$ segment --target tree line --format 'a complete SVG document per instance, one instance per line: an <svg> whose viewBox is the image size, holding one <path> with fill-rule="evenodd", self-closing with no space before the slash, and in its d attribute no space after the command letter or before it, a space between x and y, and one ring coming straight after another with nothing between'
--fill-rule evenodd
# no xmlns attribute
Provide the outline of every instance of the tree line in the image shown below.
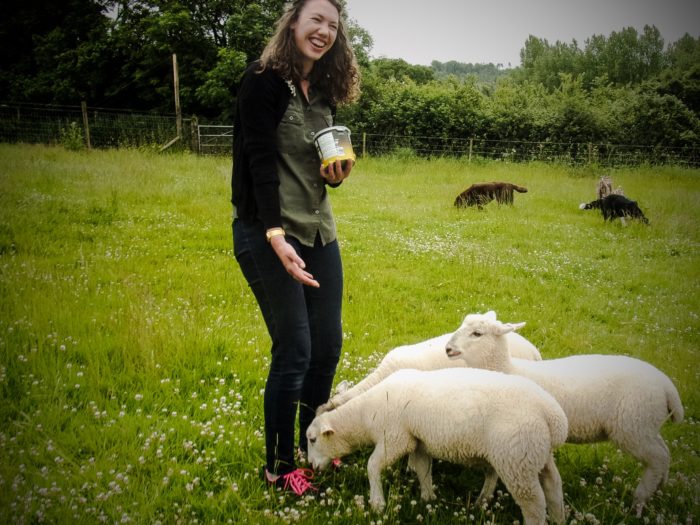
<svg viewBox="0 0 700 525"><path fill-rule="evenodd" d="M549 41L530 35L520 52L521 65L511 68L490 64L433 63L429 66L413 65L399 59L371 58L372 36L351 19L347 26L363 74L362 95L357 103L340 108L339 119L354 129L374 134L437 137L467 137L544 142L581 142L700 147L700 38L687 34L667 46L656 27L648 25L640 32L630 27L605 35L593 35L582 44ZM258 57L284 6L284 0L68 0L62 3L44 0L9 0L0 23L0 101L74 105L84 100L91 106L173 113L172 53L178 57L180 103L185 114L228 124L231 120L238 82L247 64Z"/></svg>

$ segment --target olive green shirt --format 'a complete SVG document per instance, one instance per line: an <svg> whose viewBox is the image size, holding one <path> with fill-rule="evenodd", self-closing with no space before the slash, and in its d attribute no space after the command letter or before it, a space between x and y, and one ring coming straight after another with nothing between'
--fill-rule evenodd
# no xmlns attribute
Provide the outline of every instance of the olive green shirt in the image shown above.
<svg viewBox="0 0 700 525"><path fill-rule="evenodd" d="M327 193L325 181L320 174L321 162L314 143L315 133L334 124L330 107L322 97L309 88L309 102L296 85L287 109L278 127L276 140L278 151L277 166L280 183L279 189L282 225L288 235L295 237L304 245L313 246L318 232L323 245L336 240L336 227Z"/></svg>

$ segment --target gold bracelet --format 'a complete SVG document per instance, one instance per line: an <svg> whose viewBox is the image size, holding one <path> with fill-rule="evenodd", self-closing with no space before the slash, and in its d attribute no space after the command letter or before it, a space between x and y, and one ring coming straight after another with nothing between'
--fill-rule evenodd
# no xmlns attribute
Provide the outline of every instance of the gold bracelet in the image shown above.
<svg viewBox="0 0 700 525"><path fill-rule="evenodd" d="M266 237L268 242L271 242L271 239L276 236L282 235L282 236L286 235L286 234L283 228L279 227L274 227L276 228L271 228L266 231Z"/></svg>

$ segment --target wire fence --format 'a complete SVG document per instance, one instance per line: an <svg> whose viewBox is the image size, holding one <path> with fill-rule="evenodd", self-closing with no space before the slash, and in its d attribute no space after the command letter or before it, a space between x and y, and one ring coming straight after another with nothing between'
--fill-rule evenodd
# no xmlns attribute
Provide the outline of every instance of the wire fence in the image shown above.
<svg viewBox="0 0 700 525"><path fill-rule="evenodd" d="M474 138L463 138L388 136L369 134L361 134L361 148L363 153L372 155L411 154L426 157L457 156L471 159L485 159L518 162L538 161L574 164L598 164L612 167L645 164L672 164L695 168L700 167L700 147L676 147L591 143L501 140Z"/></svg>
<svg viewBox="0 0 700 525"><path fill-rule="evenodd" d="M127 110L109 109L81 106L32 105L26 104L0 104L0 142L13 143L27 143L76 145L81 143L86 147L105 148L134 147L164 145L173 140L177 133L176 116L136 112ZM191 119L183 119L182 136L178 141L190 148L192 147Z"/></svg>
<svg viewBox="0 0 700 525"><path fill-rule="evenodd" d="M231 155L233 132L230 125L202 123L195 117L182 119L181 136L177 135L177 116L81 106L65 106L0 103L0 142L17 143L63 144L69 147L91 147L100 148L156 146L163 150L172 145L206 155ZM458 157L473 160L485 159L516 162L539 161L573 164L595 164L612 167L645 164L672 164L695 168L700 168L700 148L584 143L539 142L487 139L472 137L430 137L376 134L354 129L353 138L355 152L360 156L415 155L422 157Z"/></svg>

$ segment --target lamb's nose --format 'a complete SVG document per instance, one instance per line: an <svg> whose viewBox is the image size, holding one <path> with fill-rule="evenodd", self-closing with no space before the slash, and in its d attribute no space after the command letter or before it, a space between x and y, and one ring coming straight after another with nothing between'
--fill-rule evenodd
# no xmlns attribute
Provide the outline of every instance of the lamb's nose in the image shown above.
<svg viewBox="0 0 700 525"><path fill-rule="evenodd" d="M448 357L453 357L459 355L459 351L450 343L449 342L446 346L446 353Z"/></svg>

